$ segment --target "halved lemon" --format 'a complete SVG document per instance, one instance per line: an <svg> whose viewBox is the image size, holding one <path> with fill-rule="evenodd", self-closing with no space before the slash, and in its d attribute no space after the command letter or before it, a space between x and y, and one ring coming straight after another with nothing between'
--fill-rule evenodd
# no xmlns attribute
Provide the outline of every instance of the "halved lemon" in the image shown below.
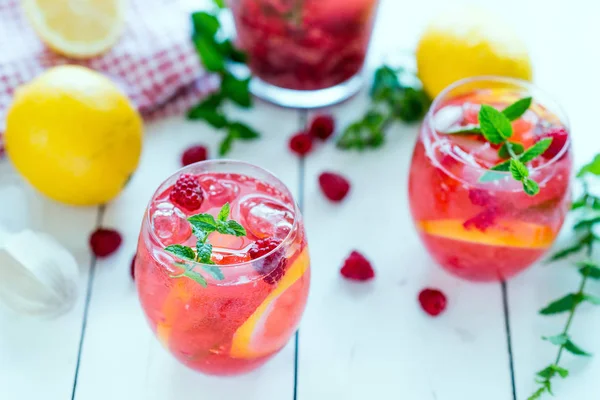
<svg viewBox="0 0 600 400"><path fill-rule="evenodd" d="M56 52L74 58L86 58L95 56L105 52L117 41L124 27L124 10L125 0L21 0L22 5L26 16L41 40Z"/></svg>
<svg viewBox="0 0 600 400"><path fill-rule="evenodd" d="M295 260L275 288L265 299L248 319L238 328L233 337L230 355L235 358L248 359L269 355L283 347L287 341L295 326L290 326L291 313L298 310L298 293L306 288L301 285L293 286L304 274L308 268L310 263L308 251L306 247Z"/></svg>
<svg viewBox="0 0 600 400"><path fill-rule="evenodd" d="M550 247L555 237L555 233L549 226L514 220L498 220L490 227L483 231L476 228L464 228L464 220L454 219L442 219L440 220L425 220L417 222L417 227L423 232L435 236L462 241L476 243L484 245L525 248L545 248Z"/></svg>

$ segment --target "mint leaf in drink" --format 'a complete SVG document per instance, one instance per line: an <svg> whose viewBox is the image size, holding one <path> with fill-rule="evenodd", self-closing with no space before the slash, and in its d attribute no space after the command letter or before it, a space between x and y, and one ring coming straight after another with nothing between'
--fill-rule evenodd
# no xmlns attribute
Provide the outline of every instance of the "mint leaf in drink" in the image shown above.
<svg viewBox="0 0 600 400"><path fill-rule="evenodd" d="M519 158L520 162L527 163L531 161L544 153L548 148L552 142L552 138L544 138L539 141L526 150Z"/></svg>
<svg viewBox="0 0 600 400"><path fill-rule="evenodd" d="M194 261L196 256L195 252L190 247L177 244L173 245L171 245L167 246L164 250L182 259Z"/></svg>
<svg viewBox="0 0 600 400"><path fill-rule="evenodd" d="M579 171L577 175L577 177L582 177L587 174L592 174L598 176L600 176L600 154L599 154L595 156L595 157L591 162L583 166Z"/></svg>
<svg viewBox="0 0 600 400"><path fill-rule="evenodd" d="M511 122L521 117L527 110L531 105L532 101L532 97L527 97L518 100L512 104L506 107L502 112Z"/></svg>
<svg viewBox="0 0 600 400"><path fill-rule="evenodd" d="M512 157L511 152L515 155L519 155L524 152L524 148L523 145L514 142L506 141L499 150L498 154L500 158L507 159Z"/></svg>
<svg viewBox="0 0 600 400"><path fill-rule="evenodd" d="M208 273L213 279L221 281L225 279L224 275L221 269L218 267L214 265L204 265L203 264L202 269Z"/></svg>
<svg viewBox="0 0 600 400"><path fill-rule="evenodd" d="M218 214L217 219L219 221L225 222L228 218L230 213L230 205L228 202L223 205Z"/></svg>
<svg viewBox="0 0 600 400"><path fill-rule="evenodd" d="M236 221L232 220L230 220L226 222L228 232L232 232L228 234L231 234L239 237L242 236L246 236L246 231L244 227Z"/></svg>
<svg viewBox="0 0 600 400"><path fill-rule="evenodd" d="M478 181L482 183L491 182L501 179L505 178L507 175L501 172L491 171L486 171L479 179Z"/></svg>
<svg viewBox="0 0 600 400"><path fill-rule="evenodd" d="M207 286L207 282L205 278L199 273L193 270L188 270L183 273L183 277L184 276L198 283L202 286L206 288Z"/></svg>
<svg viewBox="0 0 600 400"><path fill-rule="evenodd" d="M535 181L530 178L527 177L523 179L522 183L524 192L530 196L533 196L538 194L540 189L539 190L539 185Z"/></svg>
<svg viewBox="0 0 600 400"><path fill-rule="evenodd" d="M511 159L510 162L509 166L509 170L514 179L518 181L522 181L529 176L529 172L527 168L522 162L517 159Z"/></svg>
<svg viewBox="0 0 600 400"><path fill-rule="evenodd" d="M213 249L212 244L204 242L200 240L199 239L196 246L197 250L197 261L202 263L209 264L214 264L214 263L211 258L212 252Z"/></svg>
<svg viewBox="0 0 600 400"><path fill-rule="evenodd" d="M191 15L194 32L199 35L209 36L211 37L215 35L220 27L219 19L215 16L204 12L195 12Z"/></svg>
<svg viewBox="0 0 600 400"><path fill-rule="evenodd" d="M569 311L583 301L583 296L578 293L571 293L551 303L540 311L540 314L545 315L550 315Z"/></svg>
<svg viewBox="0 0 600 400"><path fill-rule="evenodd" d="M467 126L462 126L448 131L440 132L440 133L448 135L455 135L460 136L467 135L465 136L472 135L482 135L481 130L479 126L477 125L465 125Z"/></svg>
<svg viewBox="0 0 600 400"><path fill-rule="evenodd" d="M201 231L208 233L215 231L217 227L217 223L212 215L206 213L204 214L200 214L194 215L188 218L188 222L192 225L192 227Z"/></svg>
<svg viewBox="0 0 600 400"><path fill-rule="evenodd" d="M513 131L509 119L502 113L491 106L483 104L479 112L479 123L483 135L491 144L500 144L512 136Z"/></svg>

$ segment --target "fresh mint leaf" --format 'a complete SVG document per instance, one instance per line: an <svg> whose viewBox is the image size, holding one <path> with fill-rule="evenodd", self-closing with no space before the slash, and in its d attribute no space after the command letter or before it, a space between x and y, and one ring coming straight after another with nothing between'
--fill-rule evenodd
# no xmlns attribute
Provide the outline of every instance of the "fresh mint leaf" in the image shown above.
<svg viewBox="0 0 600 400"><path fill-rule="evenodd" d="M484 104L479 111L479 123L483 135L491 144L500 144L512 136L512 127L508 118L499 111L492 107Z"/></svg>
<svg viewBox="0 0 600 400"><path fill-rule="evenodd" d="M550 261L554 261L565 258L566 257L570 255L578 252L583 249L583 248L585 244L584 242L580 242L572 246L559 251L553 255L550 259Z"/></svg>
<svg viewBox="0 0 600 400"><path fill-rule="evenodd" d="M542 378L548 379L552 378L557 372L562 378L564 378L568 376L568 370L565 369L557 365L553 364L551 364L551 365L542 370L537 373L538 376Z"/></svg>
<svg viewBox="0 0 600 400"><path fill-rule="evenodd" d="M222 271L218 266L212 265L204 265L203 264L202 269L206 271L213 279L221 281L225 279L225 277Z"/></svg>
<svg viewBox="0 0 600 400"><path fill-rule="evenodd" d="M574 225L573 229L577 231L578 230L590 228L600 221L600 216L596 216L596 217L581 220Z"/></svg>
<svg viewBox="0 0 600 400"><path fill-rule="evenodd" d="M499 157L505 159L511 158L511 155L509 150L509 146L513 154L518 155L519 155L524 152L524 148L520 143L516 143L508 141L502 145L498 152Z"/></svg>
<svg viewBox="0 0 600 400"><path fill-rule="evenodd" d="M193 270L188 270L183 273L183 277L184 276L198 283L202 286L206 288L207 286L207 282L205 278L200 274L197 272Z"/></svg>
<svg viewBox="0 0 600 400"><path fill-rule="evenodd" d="M390 106L392 107L395 116L396 116L402 121L409 123L422 120L428 109L430 104L429 99L423 90L418 90L408 86L403 93L399 92L394 93Z"/></svg>
<svg viewBox="0 0 600 400"><path fill-rule="evenodd" d="M220 51L219 47L212 37L198 35L194 35L192 39L196 49L200 56L205 69L211 72L222 72L225 68L225 61L223 56Z"/></svg>
<svg viewBox="0 0 600 400"><path fill-rule="evenodd" d="M222 9L226 8L225 1L226 0L213 0L213 2L218 8Z"/></svg>
<svg viewBox="0 0 600 400"><path fill-rule="evenodd" d="M587 174L592 174L598 176L600 176L600 154L597 154L593 160L589 163L583 166L579 171L577 175L577 177L582 177Z"/></svg>
<svg viewBox="0 0 600 400"><path fill-rule="evenodd" d="M231 149L234 140L234 136L229 133L228 133L224 139L221 142L219 146L219 156L223 156L229 153Z"/></svg>
<svg viewBox="0 0 600 400"><path fill-rule="evenodd" d="M514 179L518 181L523 181L529 176L529 172L526 166L520 161L516 159L511 159L510 162L509 166L509 170Z"/></svg>
<svg viewBox="0 0 600 400"><path fill-rule="evenodd" d="M216 109L222 104L223 100L223 96L218 92L217 93L213 93L204 98L198 105L197 107L208 109Z"/></svg>
<svg viewBox="0 0 600 400"><path fill-rule="evenodd" d="M247 59L247 54L241 50L236 47L231 40L227 39L220 44L221 53L226 57L232 61L238 63L246 63Z"/></svg>
<svg viewBox="0 0 600 400"><path fill-rule="evenodd" d="M577 293L571 293L551 303L540 311L540 314L545 315L550 315L569 311L583 301L583 297Z"/></svg>
<svg viewBox="0 0 600 400"><path fill-rule="evenodd" d="M538 194L540 190L538 183L533 180L527 177L525 177L522 182L524 192L530 196L534 196Z"/></svg>
<svg viewBox="0 0 600 400"><path fill-rule="evenodd" d="M228 218L230 213L230 206L229 202L226 202L222 207L219 212L217 218L217 220L224 222L227 221Z"/></svg>
<svg viewBox="0 0 600 400"><path fill-rule="evenodd" d="M466 125L468 126L463 126L455 129L443 132L439 132L447 135L455 135L459 136L468 135L481 135L481 130L478 125Z"/></svg>
<svg viewBox="0 0 600 400"><path fill-rule="evenodd" d="M479 179L478 181L482 183L490 182L505 178L507 176L505 173L493 171L486 171Z"/></svg>
<svg viewBox="0 0 600 400"><path fill-rule="evenodd" d="M530 106L532 102L532 97L526 97L518 100L504 109L502 112L510 121L514 121L523 115L527 110Z"/></svg>
<svg viewBox="0 0 600 400"><path fill-rule="evenodd" d="M225 127L228 123L226 117L220 112L213 108L210 108L201 104L200 104L190 109L187 114L187 118L191 120L203 120L215 128L219 129Z"/></svg>
<svg viewBox="0 0 600 400"><path fill-rule="evenodd" d="M252 100L249 89L250 78L243 79L239 79L229 72L225 72L222 76L221 89L222 94L241 107L247 108L252 105Z"/></svg>
<svg viewBox="0 0 600 400"><path fill-rule="evenodd" d="M209 14L205 12L195 12L191 14L191 15L194 32L199 35L203 35L212 37L216 34L220 27L219 19L213 15Z"/></svg>
<svg viewBox="0 0 600 400"><path fill-rule="evenodd" d="M229 124L228 128L229 130L229 134L236 138L243 140L253 140L260 137L260 134L249 126L239 122L234 122Z"/></svg>
<svg viewBox="0 0 600 400"><path fill-rule="evenodd" d="M495 171L505 171L505 172L509 171L510 165L510 160L507 160L496 165L491 168L490 169L490 170Z"/></svg>
<svg viewBox="0 0 600 400"><path fill-rule="evenodd" d="M164 250L182 259L193 261L195 260L196 255L193 250L193 249L187 246L176 244L167 246Z"/></svg>
<svg viewBox="0 0 600 400"><path fill-rule="evenodd" d="M582 276L590 278L596 280L600 280L600 266L590 261L582 261L577 263L577 266L580 267L579 272L580 272Z"/></svg>
<svg viewBox="0 0 600 400"><path fill-rule="evenodd" d="M213 248L212 244L208 243L198 240L196 247L197 249L197 254L198 262L204 263L207 264L214 264L214 263L211 258Z"/></svg>
<svg viewBox="0 0 600 400"><path fill-rule="evenodd" d="M525 151L519 158L521 162L526 164L544 153L548 148L552 142L552 138L544 138L539 141Z"/></svg>
<svg viewBox="0 0 600 400"><path fill-rule="evenodd" d="M600 298L599 296L591 295L593 294L584 293L582 296L583 300L590 303L594 305L600 305Z"/></svg>
<svg viewBox="0 0 600 400"><path fill-rule="evenodd" d="M188 218L188 222L195 228L207 232L211 232L215 231L217 227L217 223L212 215L206 213L204 214L200 214L194 215Z"/></svg>
<svg viewBox="0 0 600 400"><path fill-rule="evenodd" d="M579 356L591 356L591 354L587 352L580 347L574 344L571 340L567 340L563 347L566 350L572 354Z"/></svg>
<svg viewBox="0 0 600 400"><path fill-rule="evenodd" d="M383 102L388 100L394 91L401 89L401 86L396 71L385 65L378 68L375 72L372 86L370 91L370 95L374 102Z"/></svg>
<svg viewBox="0 0 600 400"><path fill-rule="evenodd" d="M563 345L569 341L569 337L564 334L560 334L558 335L547 337L543 336L542 339L548 341L553 344L556 345L561 346Z"/></svg>
<svg viewBox="0 0 600 400"><path fill-rule="evenodd" d="M240 237L248 235L244 227L236 221L234 220L228 220L227 223L228 230L232 231L234 235Z"/></svg>

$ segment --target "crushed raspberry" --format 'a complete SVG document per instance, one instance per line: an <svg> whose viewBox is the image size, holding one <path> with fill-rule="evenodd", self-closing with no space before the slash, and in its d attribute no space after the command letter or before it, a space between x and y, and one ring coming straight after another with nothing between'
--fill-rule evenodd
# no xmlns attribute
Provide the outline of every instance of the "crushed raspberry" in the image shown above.
<svg viewBox="0 0 600 400"><path fill-rule="evenodd" d="M551 159L555 157L562 149L565 145L567 141L568 137L568 132L563 128L554 128L540 135L540 139L549 137L552 138L552 142L546 151L541 155L547 159Z"/></svg>
<svg viewBox="0 0 600 400"><path fill-rule="evenodd" d="M303 132L298 132L290 138L289 142L289 146L290 150L301 156L308 154L312 150L313 144L313 138L310 134Z"/></svg>
<svg viewBox="0 0 600 400"><path fill-rule="evenodd" d="M489 191L476 188L471 188L468 192L469 198L472 204L480 206L485 206L489 205L493 202L494 198Z"/></svg>
<svg viewBox="0 0 600 400"><path fill-rule="evenodd" d="M113 229L109 229L99 228L90 235L89 242L90 246L93 253L96 257L104 257L108 256L116 251L120 246L122 242L122 237L120 233Z"/></svg>
<svg viewBox="0 0 600 400"><path fill-rule="evenodd" d="M135 267L136 255L134 255L131 261L130 270L131 277L134 281L135 279Z"/></svg>
<svg viewBox="0 0 600 400"><path fill-rule="evenodd" d="M308 133L313 137L324 141L328 139L334 132L335 128L335 122L332 116L328 115L317 115L312 121Z"/></svg>
<svg viewBox="0 0 600 400"><path fill-rule="evenodd" d="M350 255L346 259L340 271L343 277L351 280L364 281L370 280L374 278L375 274L371 264L364 256L357 251L352 251Z"/></svg>
<svg viewBox="0 0 600 400"><path fill-rule="evenodd" d="M339 202L343 200L349 192L350 188L350 184L348 180L340 174L329 172L322 172L318 178L320 187L324 195L330 200L334 202Z"/></svg>
<svg viewBox="0 0 600 400"><path fill-rule="evenodd" d="M175 204L184 208L189 211L193 211L199 209L202 204L203 196L200 185L195 176L188 174L182 174L178 179L172 189L169 196L170 200Z"/></svg>
<svg viewBox="0 0 600 400"><path fill-rule="evenodd" d="M208 151L206 147L201 145L196 145L190 147L186 149L182 155L181 160L182 166L186 166L196 162L205 161L208 157Z"/></svg>
<svg viewBox="0 0 600 400"><path fill-rule="evenodd" d="M284 275L287 265L287 260L284 256L282 250L281 250L269 255L263 259L253 263L253 267L260 273L264 275L263 280L270 285L277 283ZM256 241L252 246L248 253L253 260L261 257L269 253L278 247L282 241L276 238L264 238Z"/></svg>
<svg viewBox="0 0 600 400"><path fill-rule="evenodd" d="M445 309L447 305L447 301L446 297L440 290L436 289L426 288L419 293L418 298L420 304L423 310L428 314L432 316L437 316L442 313Z"/></svg>
<svg viewBox="0 0 600 400"><path fill-rule="evenodd" d="M465 221L463 225L465 229L469 229L473 227L483 232L488 228L494 225L498 216L499 216L501 210L497 207L493 206L482 211L473 217Z"/></svg>

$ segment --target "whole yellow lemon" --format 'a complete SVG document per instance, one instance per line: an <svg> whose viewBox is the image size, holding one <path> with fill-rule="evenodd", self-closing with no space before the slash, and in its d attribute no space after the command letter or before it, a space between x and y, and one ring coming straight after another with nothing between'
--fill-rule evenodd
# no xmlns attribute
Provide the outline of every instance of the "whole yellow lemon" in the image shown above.
<svg viewBox="0 0 600 400"><path fill-rule="evenodd" d="M138 165L142 144L142 120L128 99L109 79L98 73L80 66L60 66L51 69L17 89L13 102L7 113L5 140L6 153L20 174L42 193L57 201L74 205L96 205L108 202L120 192Z"/></svg>
<svg viewBox="0 0 600 400"><path fill-rule="evenodd" d="M526 47L511 28L500 20L497 16L491 15L480 9L459 7L440 15L432 21L423 34L418 44L416 54L418 74L428 95L434 98L447 86L460 79L473 76L486 75L496 75L531 80L532 76L531 62Z"/></svg>

